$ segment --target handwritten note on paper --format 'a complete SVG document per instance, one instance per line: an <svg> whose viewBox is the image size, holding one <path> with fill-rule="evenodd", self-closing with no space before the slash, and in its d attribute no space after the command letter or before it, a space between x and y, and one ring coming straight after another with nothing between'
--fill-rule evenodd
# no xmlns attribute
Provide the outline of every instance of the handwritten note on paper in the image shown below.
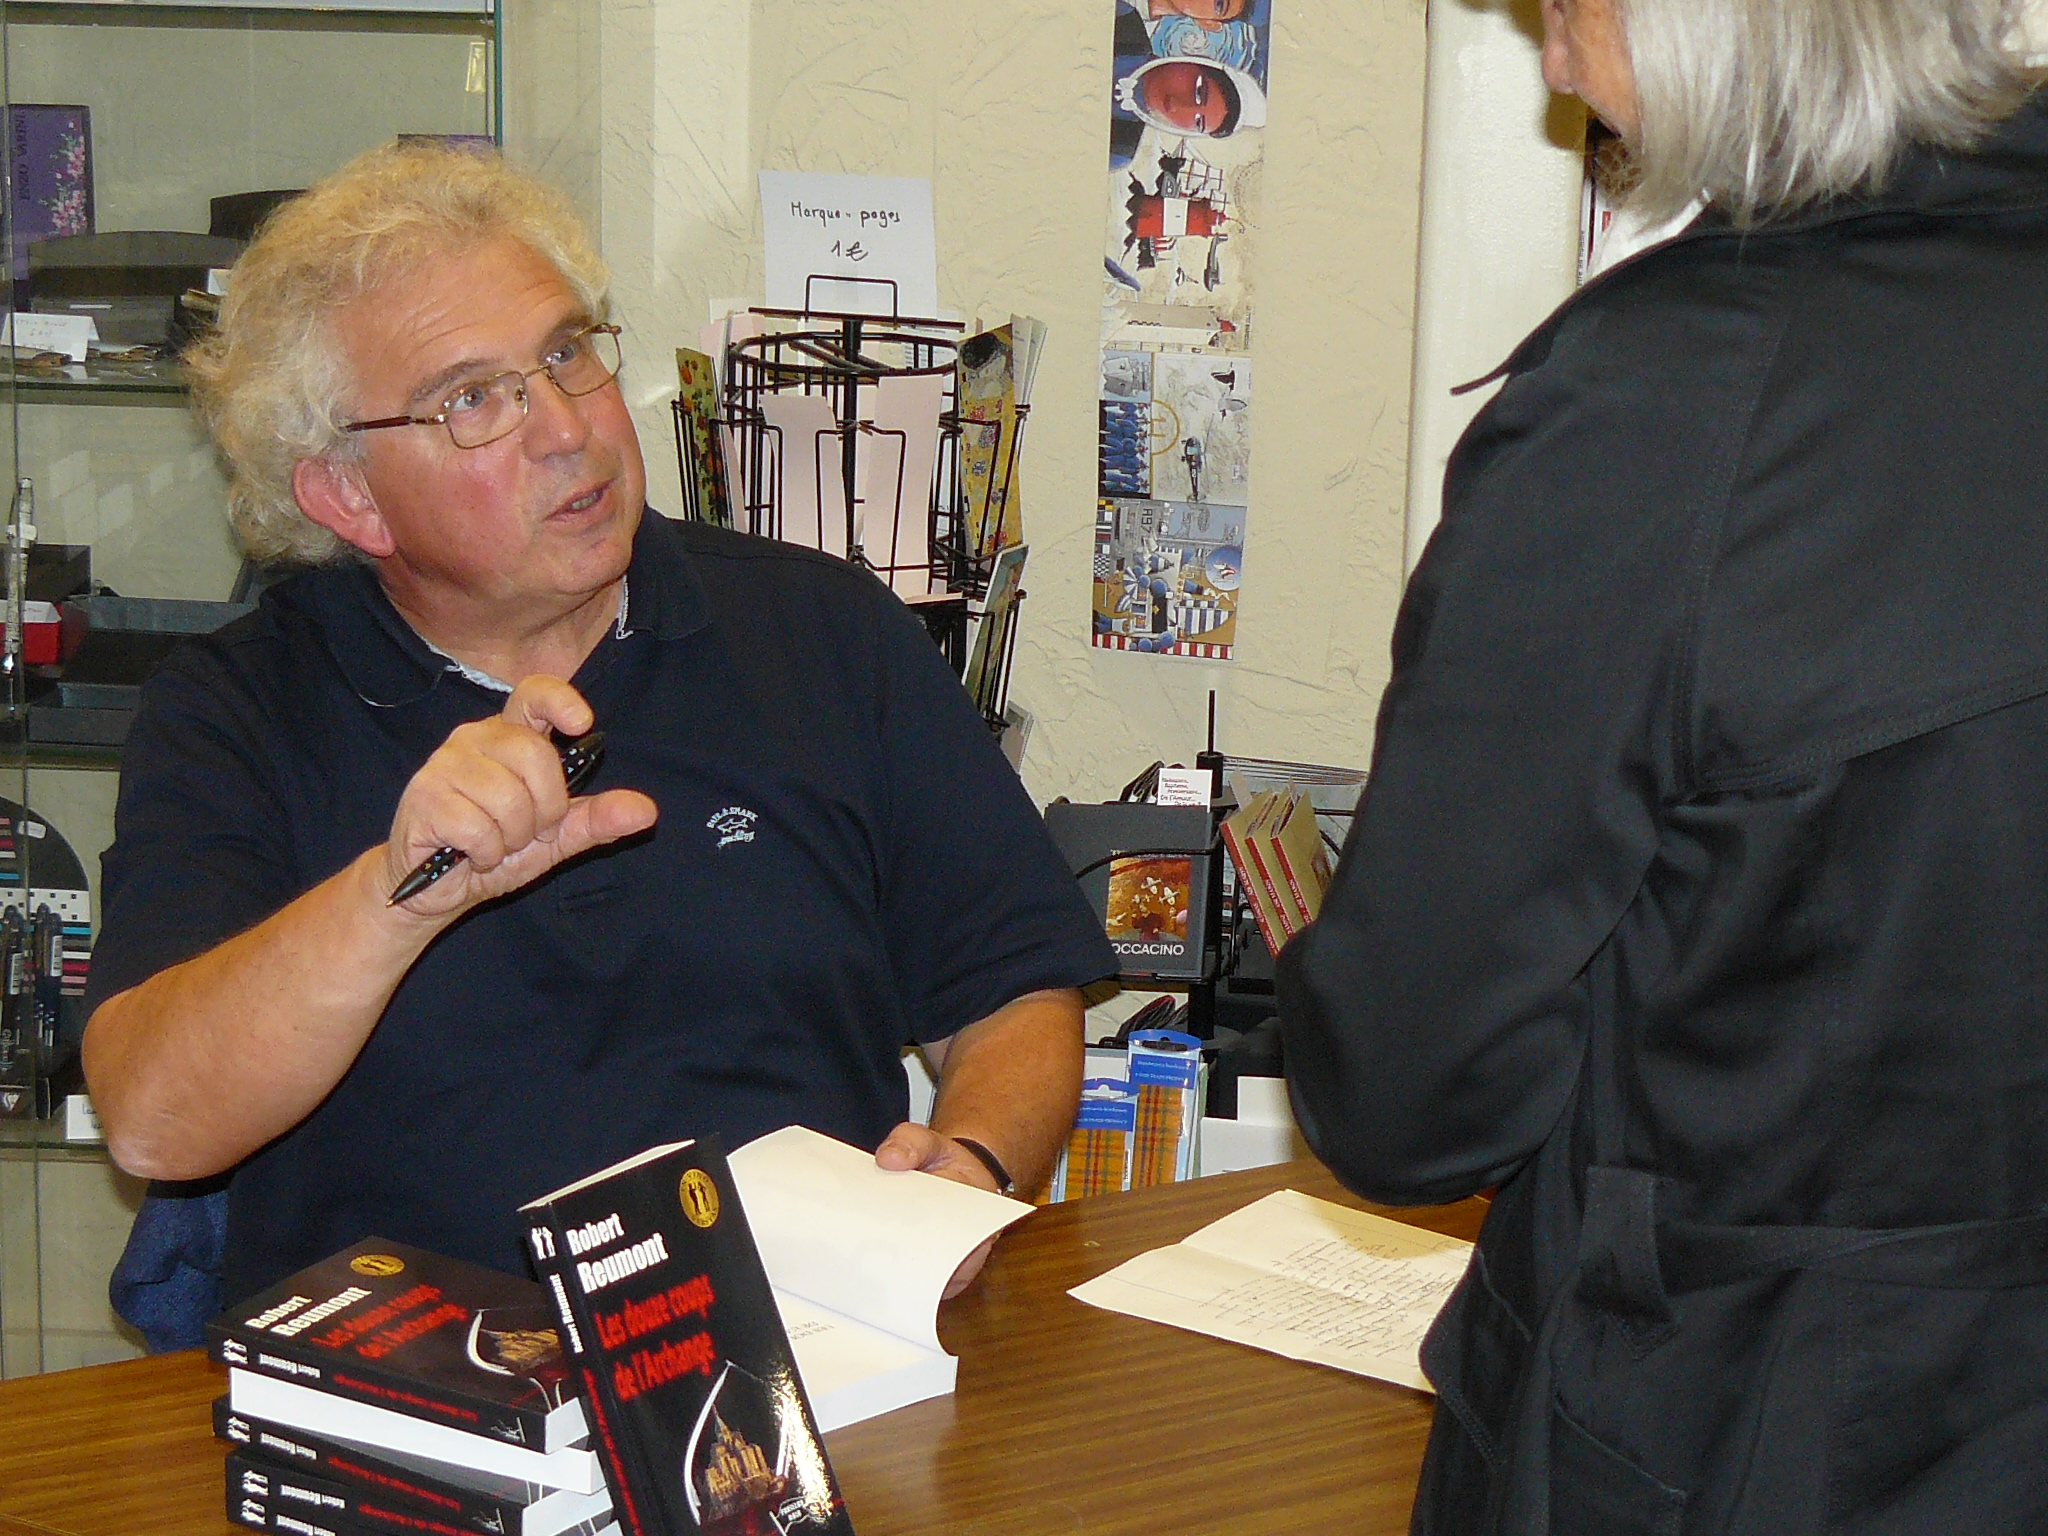
<svg viewBox="0 0 2048 1536"><path fill-rule="evenodd" d="M87 360L89 344L99 339L94 318L88 314L53 314L15 312L7 316L6 340L19 351L31 353L45 351L61 353L73 362L82 363Z"/></svg>
<svg viewBox="0 0 2048 1536"><path fill-rule="evenodd" d="M768 307L929 318L937 314L936 249L930 180L762 171L758 173L763 217L766 303Z"/></svg>
<svg viewBox="0 0 2048 1536"><path fill-rule="evenodd" d="M1427 1391L1419 1362L1420 1341L1466 1269L1472 1244L1283 1189L1193 1233L1179 1244L1147 1252L1068 1293L1092 1305Z"/></svg>

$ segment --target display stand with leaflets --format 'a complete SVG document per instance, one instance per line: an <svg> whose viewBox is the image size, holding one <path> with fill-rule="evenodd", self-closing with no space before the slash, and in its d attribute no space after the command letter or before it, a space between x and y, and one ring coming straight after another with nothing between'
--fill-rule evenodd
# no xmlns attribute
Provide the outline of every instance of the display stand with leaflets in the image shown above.
<svg viewBox="0 0 2048 1536"><path fill-rule="evenodd" d="M882 314L822 310L806 308L751 307L708 329L703 351L678 350L680 392L672 404L684 516L822 550L869 569L917 612L953 667L967 678L978 711L993 731L1002 731L1021 590L1004 558L1017 556L1016 473L1030 382L1045 328L1022 320L982 336L964 337L960 321L897 314L893 282Z"/></svg>

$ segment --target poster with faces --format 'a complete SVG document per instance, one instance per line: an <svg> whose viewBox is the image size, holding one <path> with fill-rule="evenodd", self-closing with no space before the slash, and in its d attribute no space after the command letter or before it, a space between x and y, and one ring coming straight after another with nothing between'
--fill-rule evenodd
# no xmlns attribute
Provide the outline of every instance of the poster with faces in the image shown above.
<svg viewBox="0 0 2048 1536"><path fill-rule="evenodd" d="M1253 272L1259 235L1271 22L1270 0L1114 0L1113 63L1100 336L1097 536L1094 551L1092 642L1096 647L1214 661L1233 655L1250 480L1252 357L1256 329Z"/></svg>

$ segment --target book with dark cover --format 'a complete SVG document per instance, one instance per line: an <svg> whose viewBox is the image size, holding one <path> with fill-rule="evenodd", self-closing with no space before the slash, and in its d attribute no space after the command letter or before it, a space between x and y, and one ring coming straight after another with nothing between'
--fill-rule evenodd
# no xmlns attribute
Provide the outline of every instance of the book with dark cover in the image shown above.
<svg viewBox="0 0 2048 1536"><path fill-rule="evenodd" d="M54 237L91 233L95 227L94 188L90 110L87 105L11 103L8 109L8 167L12 198L14 252L13 281L23 284L29 276L28 250L31 243Z"/></svg>
<svg viewBox="0 0 2048 1536"><path fill-rule="evenodd" d="M590 1416L592 1441L611 1483L615 1517L624 1536L852 1536L852 1529L725 1157L715 1140L660 1146L522 1206L532 1260L559 1309L562 1337Z"/></svg>
<svg viewBox="0 0 2048 1536"><path fill-rule="evenodd" d="M242 1460L279 1478L279 1487L328 1486L347 1497L371 1497L414 1515L426 1515L451 1528L493 1536L549 1536L592 1530L610 1521L608 1493L582 1494L493 1475L392 1450L361 1445L235 1412L225 1394L213 1403L215 1436L235 1447Z"/></svg>
<svg viewBox="0 0 2048 1536"><path fill-rule="evenodd" d="M220 1363L491 1439L549 1453L580 1443L586 1433L582 1406L569 1386L551 1305L535 1282L372 1236L241 1303L208 1324L209 1354Z"/></svg>
<svg viewBox="0 0 2048 1536"><path fill-rule="evenodd" d="M276 1491L269 1469L251 1460L230 1456L227 1463L226 1514L232 1524L281 1536L386 1536L395 1531L416 1532L423 1536L446 1536L450 1529L432 1517L408 1517L393 1512L390 1519L369 1521L338 1513L327 1498L307 1498L303 1489L287 1495ZM622 1536L609 1513L572 1527L573 1536Z"/></svg>
<svg viewBox="0 0 2048 1536"><path fill-rule="evenodd" d="M364 1536L359 1528L328 1511L287 1507L267 1494L259 1495L244 1487L245 1481L230 1465L226 1485L226 1515L232 1524L259 1531L274 1531L286 1536Z"/></svg>
<svg viewBox="0 0 2048 1536"><path fill-rule="evenodd" d="M290 1529L278 1516L310 1517L337 1522L352 1530L374 1533L418 1533L422 1536L473 1536L474 1527L451 1513L338 1479L281 1466L261 1457L235 1452L225 1459L229 1506L245 1501L240 1523L257 1525L259 1507L265 1528ZM600 1508L584 1519L552 1527L557 1536L593 1536L613 1522L608 1508ZM487 1528L507 1532L521 1529L517 1524Z"/></svg>
<svg viewBox="0 0 2048 1536"><path fill-rule="evenodd" d="M283 1379L239 1368L228 1371L230 1405L239 1412L340 1440L422 1456L476 1471L587 1494L605 1489L603 1472L595 1452L579 1446L546 1452Z"/></svg>
<svg viewBox="0 0 2048 1536"><path fill-rule="evenodd" d="M1105 932L1118 955L1120 977L1200 980L1204 972L1210 889L1210 813L1206 807L1175 807L1141 803L1084 804L1056 802L1045 809L1046 826L1104 924Z"/></svg>

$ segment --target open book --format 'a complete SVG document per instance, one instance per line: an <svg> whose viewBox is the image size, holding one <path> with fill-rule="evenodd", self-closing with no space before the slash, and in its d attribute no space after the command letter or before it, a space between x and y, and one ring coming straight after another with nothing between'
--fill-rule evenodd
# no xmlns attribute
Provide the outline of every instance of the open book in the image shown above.
<svg viewBox="0 0 2048 1536"><path fill-rule="evenodd" d="M1032 1211L1026 1204L931 1175L882 1171L870 1154L801 1127L788 1127L730 1153L728 1161L774 1293L819 1430L826 1431L953 1390L957 1364L937 1340L936 1312L946 1284L960 1263L982 1243Z"/></svg>

